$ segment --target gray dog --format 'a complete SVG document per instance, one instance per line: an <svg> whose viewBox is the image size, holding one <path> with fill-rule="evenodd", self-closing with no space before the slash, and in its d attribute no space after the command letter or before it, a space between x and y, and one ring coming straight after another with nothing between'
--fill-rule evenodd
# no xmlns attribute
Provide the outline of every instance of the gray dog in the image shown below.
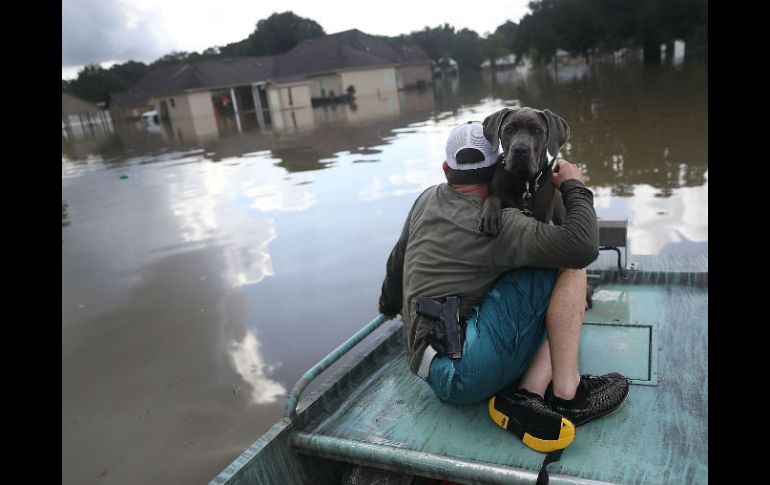
<svg viewBox="0 0 770 485"><path fill-rule="evenodd" d="M558 225L564 221L565 211L561 197L551 182L553 161L569 136L569 127L562 118L546 109L542 111L530 108L505 108L487 117L483 122L483 134L496 150L499 142L503 150L503 163L498 165L490 186L490 195L485 199L479 230L496 236L499 232L503 207L514 207L542 222L553 220Z"/></svg>
<svg viewBox="0 0 770 485"><path fill-rule="evenodd" d="M566 213L560 192L551 183L553 162L569 137L570 131L566 121L550 111L524 107L512 109L505 108L487 117L483 122L483 134L496 150L499 142L503 149L502 164L498 164L491 183L489 196L485 199L479 229L494 236L499 233L503 206L516 208L542 222L552 221L556 224L562 224ZM593 287L588 283L586 290L586 309L592 309Z"/></svg>

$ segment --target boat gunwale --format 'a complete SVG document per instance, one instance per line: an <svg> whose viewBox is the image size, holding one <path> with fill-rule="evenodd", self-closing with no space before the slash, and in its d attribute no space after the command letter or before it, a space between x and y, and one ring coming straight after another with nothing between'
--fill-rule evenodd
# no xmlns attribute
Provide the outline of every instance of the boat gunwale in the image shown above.
<svg viewBox="0 0 770 485"><path fill-rule="evenodd" d="M366 343L360 342L348 350L354 354L350 361L334 364L321 375L328 374L322 383L298 403L296 416L292 419L283 417L212 480L210 484L240 483L238 476L246 469L257 464L260 452L276 440L289 439L294 452L302 452L293 445L297 439L297 433L306 433L301 429L315 418L328 402L339 397L341 389L354 392L357 387L348 385L361 377L364 371L375 368L386 352L377 352L388 347L400 339L401 324L389 326L385 324L371 335L373 341ZM599 258L588 268L588 275L600 278L600 284L611 283L634 285L648 284L658 286L688 286L702 288L708 288L708 255L683 256L636 255L628 259L638 261L638 269L629 271L629 278L622 278L617 269L616 261L613 255L601 254ZM554 484L595 484L608 483L567 476L551 475ZM464 461L457 458L442 457L449 460ZM519 470L523 473L532 474L530 470ZM322 457L321 452L317 451L314 456ZM517 468L507 467L512 470Z"/></svg>
<svg viewBox="0 0 770 485"><path fill-rule="evenodd" d="M347 461L365 466L371 466L399 473L405 473L403 469L398 469L398 463L408 462L416 465L406 473L415 473L421 476L445 480L458 480L468 485L478 484L493 485L521 485L534 483L538 478L538 472L518 467L480 461L472 461L456 456L440 455L433 453L350 439L345 439L299 431L292 436L292 443L300 453L330 459L340 459L339 452L342 447L351 452L342 457ZM549 485L615 485L614 482L597 481L580 477L549 473ZM373 456L378 457L380 461L369 459Z"/></svg>

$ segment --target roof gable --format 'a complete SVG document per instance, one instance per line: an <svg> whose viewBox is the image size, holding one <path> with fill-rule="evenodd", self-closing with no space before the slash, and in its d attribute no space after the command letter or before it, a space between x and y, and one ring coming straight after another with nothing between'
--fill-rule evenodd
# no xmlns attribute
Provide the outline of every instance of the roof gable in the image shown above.
<svg viewBox="0 0 770 485"><path fill-rule="evenodd" d="M431 63L430 58L418 45L399 39L372 36L355 29L316 38L305 40L283 55L224 59L206 59L184 64L156 68L149 72L131 89L154 97L199 89L242 85L274 79L298 79L309 74L359 68L400 64Z"/></svg>
<svg viewBox="0 0 770 485"><path fill-rule="evenodd" d="M148 73L134 86L133 90L155 96L160 95L177 93L196 89L247 84L253 82L262 81L273 75L274 57L270 56L248 57L225 59L207 59L185 64L161 67L154 69Z"/></svg>
<svg viewBox="0 0 770 485"><path fill-rule="evenodd" d="M62 92L62 115L66 115L84 113L92 112L101 110L98 106L90 102L68 93Z"/></svg>
<svg viewBox="0 0 770 485"><path fill-rule="evenodd" d="M430 58L420 47L402 40L372 36L355 29L316 38L305 40L277 59L277 74L286 75L303 73L308 74L354 68L421 62L430 63Z"/></svg>

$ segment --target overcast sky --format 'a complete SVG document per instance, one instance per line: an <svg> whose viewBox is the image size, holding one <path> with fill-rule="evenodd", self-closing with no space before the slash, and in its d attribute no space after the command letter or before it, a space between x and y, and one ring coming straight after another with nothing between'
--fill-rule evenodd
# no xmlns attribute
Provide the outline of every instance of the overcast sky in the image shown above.
<svg viewBox="0 0 770 485"><path fill-rule="evenodd" d="M244 39L254 30L257 21L277 12L292 11L299 16L316 20L328 34L356 28L370 34L394 36L447 22L458 29L469 28L483 35L508 20L518 21L528 11L527 0L488 0L484 2L405 0L325 2L312 0L62 0L62 78L75 79L78 69L87 64L101 64L105 66L132 60L148 63L172 51L201 51L205 48L224 45Z"/></svg>

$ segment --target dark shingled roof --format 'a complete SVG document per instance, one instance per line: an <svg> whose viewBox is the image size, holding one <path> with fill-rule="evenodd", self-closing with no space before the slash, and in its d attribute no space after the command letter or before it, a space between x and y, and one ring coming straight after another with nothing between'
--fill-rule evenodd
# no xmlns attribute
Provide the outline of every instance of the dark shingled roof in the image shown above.
<svg viewBox="0 0 770 485"><path fill-rule="evenodd" d="M149 101L149 96L144 93L140 93L133 91L126 91L128 92L110 93L107 102L107 107L117 106L123 109L141 108L147 105Z"/></svg>
<svg viewBox="0 0 770 485"><path fill-rule="evenodd" d="M133 87L133 91L145 93L154 96L178 93L190 90L241 85L270 80L279 83L284 83L301 81L309 74L347 69L401 64L430 63L431 59L419 46L399 39L375 37L355 29L304 41L283 55L226 59L207 59L184 64L156 68L149 72Z"/></svg>
<svg viewBox="0 0 770 485"><path fill-rule="evenodd" d="M276 74L283 76L295 74L309 74L333 71L341 69L370 67L382 65L425 63L431 62L430 57L417 45L397 39L376 37L364 33L356 29L346 31L303 41L285 54L276 58Z"/></svg>
<svg viewBox="0 0 770 485"><path fill-rule="evenodd" d="M80 98L69 93L62 92L62 116L73 114L88 113L102 110L98 106L91 102Z"/></svg>
<svg viewBox="0 0 770 485"><path fill-rule="evenodd" d="M253 82L265 80L273 74L274 56L264 56L262 57L247 57L224 59L209 59L188 63L156 68L149 72L134 86L133 90L152 95L160 95L177 93L196 89L249 84Z"/></svg>

